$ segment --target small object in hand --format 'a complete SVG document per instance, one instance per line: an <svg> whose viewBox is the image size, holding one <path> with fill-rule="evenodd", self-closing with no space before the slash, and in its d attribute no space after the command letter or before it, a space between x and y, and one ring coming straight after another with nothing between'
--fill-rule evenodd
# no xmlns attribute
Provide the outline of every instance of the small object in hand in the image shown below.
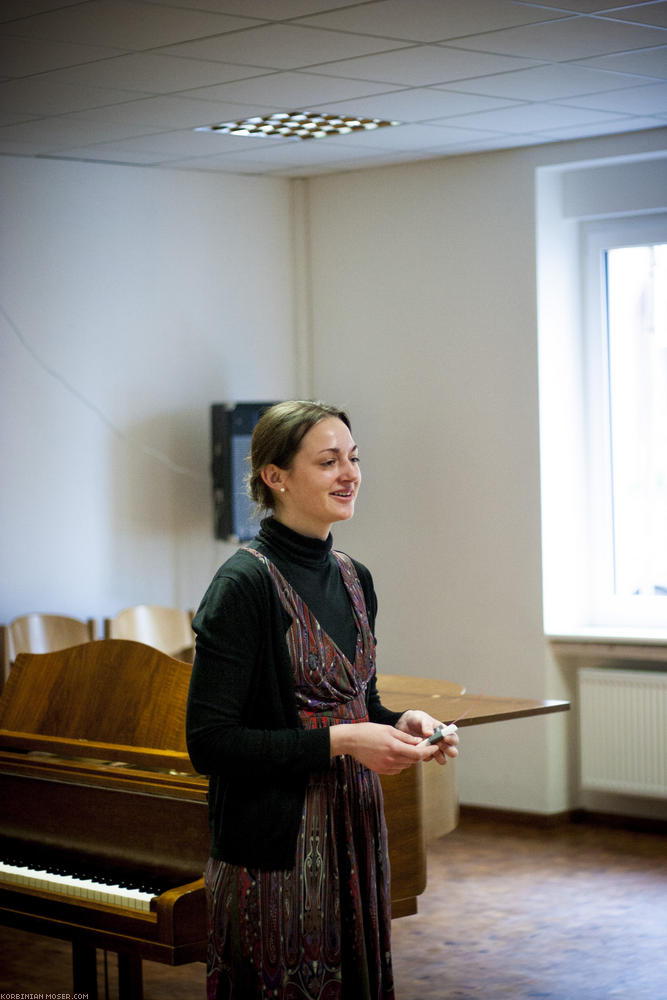
<svg viewBox="0 0 667 1000"><path fill-rule="evenodd" d="M447 726L441 725L434 730L433 734L422 741L422 745L432 745L437 743L444 739L448 735L457 731L457 726L453 723Z"/></svg>

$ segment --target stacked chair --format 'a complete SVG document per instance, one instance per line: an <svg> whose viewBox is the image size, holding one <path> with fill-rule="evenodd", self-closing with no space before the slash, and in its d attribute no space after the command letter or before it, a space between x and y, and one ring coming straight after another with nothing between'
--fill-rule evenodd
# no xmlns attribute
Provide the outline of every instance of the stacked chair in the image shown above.
<svg viewBox="0 0 667 1000"><path fill-rule="evenodd" d="M83 620L56 614L31 613L16 618L8 625L3 628L2 645L3 654L2 673L0 680L0 691L17 655L22 652L37 653L53 652L95 640L96 636L96 625L93 619Z"/></svg>
<svg viewBox="0 0 667 1000"><path fill-rule="evenodd" d="M175 658L191 663L194 651L194 634L191 627L193 613L179 609L155 605L138 605L121 610L114 618L104 618L104 639L127 639L137 641L153 647Z"/></svg>

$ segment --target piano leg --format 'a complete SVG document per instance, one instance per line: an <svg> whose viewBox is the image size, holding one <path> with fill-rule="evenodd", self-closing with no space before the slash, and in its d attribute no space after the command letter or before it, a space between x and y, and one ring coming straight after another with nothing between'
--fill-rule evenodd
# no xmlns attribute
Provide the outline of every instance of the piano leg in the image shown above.
<svg viewBox="0 0 667 1000"><path fill-rule="evenodd" d="M118 974L119 1000L143 1000L142 960L138 955L126 953L118 953Z"/></svg>
<svg viewBox="0 0 667 1000"><path fill-rule="evenodd" d="M94 946L82 942L72 941L73 976L73 992L86 996L87 1000L98 1000L97 975L97 952ZM141 958L135 954L118 953L118 1000L143 1000L143 979ZM105 992L107 996L108 984Z"/></svg>
<svg viewBox="0 0 667 1000"><path fill-rule="evenodd" d="M81 942L73 941L72 946L73 980L73 989L74 993L82 994L88 997L88 1000L98 1000L97 983L97 956L95 947Z"/></svg>

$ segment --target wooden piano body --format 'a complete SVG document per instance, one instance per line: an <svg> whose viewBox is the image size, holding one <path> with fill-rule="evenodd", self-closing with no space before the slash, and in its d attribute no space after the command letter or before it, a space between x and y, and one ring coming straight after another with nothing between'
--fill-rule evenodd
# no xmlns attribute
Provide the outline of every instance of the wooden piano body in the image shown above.
<svg viewBox="0 0 667 1000"><path fill-rule="evenodd" d="M136 1000L141 997L141 959L178 964L206 958L206 920L202 871L208 855L206 780L193 773L185 747L185 707L191 667L144 645L129 641L103 640L48 654L20 654L0 698L0 786L3 802L0 830L4 856L34 857L37 868L57 860L66 871L82 871L109 877L114 884L126 878L159 886L155 900L148 912L85 898L74 898L50 889L12 884L0 873L0 922L73 942L74 990L96 997L95 948L118 952L121 995Z"/></svg>

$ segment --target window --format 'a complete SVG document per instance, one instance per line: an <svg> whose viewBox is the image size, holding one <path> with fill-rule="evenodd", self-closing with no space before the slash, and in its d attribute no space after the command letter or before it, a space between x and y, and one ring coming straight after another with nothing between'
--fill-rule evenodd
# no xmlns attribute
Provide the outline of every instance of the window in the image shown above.
<svg viewBox="0 0 667 1000"><path fill-rule="evenodd" d="M664 209L667 186L667 158L566 165L537 171L537 256L543 582L545 632L555 636L600 636L662 640L667 637L667 214Z"/></svg>
<svg viewBox="0 0 667 1000"><path fill-rule="evenodd" d="M653 217L600 223L582 223L585 269L583 296L585 301L584 428L587 476L588 518L591 533L590 604L594 620L636 626L667 619L667 222Z"/></svg>
<svg viewBox="0 0 667 1000"><path fill-rule="evenodd" d="M614 563L614 594L621 596L667 595L667 243L611 248L605 253L606 281L611 480Z"/></svg>

